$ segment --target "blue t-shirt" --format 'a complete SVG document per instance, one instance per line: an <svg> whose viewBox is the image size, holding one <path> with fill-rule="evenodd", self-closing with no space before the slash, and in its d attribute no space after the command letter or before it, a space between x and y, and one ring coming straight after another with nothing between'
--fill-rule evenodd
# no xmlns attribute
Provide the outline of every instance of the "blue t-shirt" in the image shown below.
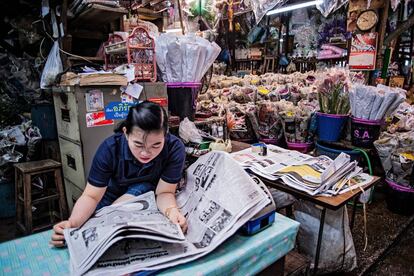
<svg viewBox="0 0 414 276"><path fill-rule="evenodd" d="M177 183L181 180L185 159L185 148L183 143L176 137L170 134L166 134L164 147L158 156L148 163L144 164L140 163L132 154L129 148L125 135L122 133L116 133L105 140L99 147L94 157L87 181L92 185L98 187L108 187L106 191L120 196L125 193L130 184L149 183L153 184L155 188L158 183L159 179L161 179L168 183Z"/></svg>

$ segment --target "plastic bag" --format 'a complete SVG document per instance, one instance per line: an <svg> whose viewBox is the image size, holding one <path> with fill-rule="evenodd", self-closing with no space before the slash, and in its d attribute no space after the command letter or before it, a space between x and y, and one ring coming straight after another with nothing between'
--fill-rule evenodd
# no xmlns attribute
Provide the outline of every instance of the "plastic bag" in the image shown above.
<svg viewBox="0 0 414 276"><path fill-rule="evenodd" d="M195 124L186 117L180 124L179 127L179 135L187 144L188 142L201 143L202 141L202 137L199 132Z"/></svg>
<svg viewBox="0 0 414 276"><path fill-rule="evenodd" d="M231 139L230 141L229 139L225 141L223 139L219 139L215 142L210 143L209 148L211 150L221 151L225 151L229 153L232 151Z"/></svg>
<svg viewBox="0 0 414 276"><path fill-rule="evenodd" d="M356 257L356 253L349 225L348 216L346 206L335 211L327 210L325 218L318 270L318 274L333 272L345 272L353 270L357 266ZM315 259L315 250L317 243L320 222L321 210L310 203L300 201L295 208L295 220L300 223L300 227L297 239L298 245L300 252L306 254L313 260ZM312 263L312 267L315 265Z"/></svg>
<svg viewBox="0 0 414 276"><path fill-rule="evenodd" d="M48 56L47 60L42 73L40 85L41 88L44 89L54 84L55 79L57 75L63 71L63 67L60 56L59 51L59 45L58 41L55 41Z"/></svg>

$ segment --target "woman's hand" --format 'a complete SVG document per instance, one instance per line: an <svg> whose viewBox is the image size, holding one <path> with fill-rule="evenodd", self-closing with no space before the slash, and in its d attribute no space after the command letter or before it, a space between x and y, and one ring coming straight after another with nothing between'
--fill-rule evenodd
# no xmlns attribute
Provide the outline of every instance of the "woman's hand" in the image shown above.
<svg viewBox="0 0 414 276"><path fill-rule="evenodd" d="M49 243L56 247L62 247L66 246L66 243L64 238L63 231L66 228L70 228L72 227L70 221L66 220L58 223L53 227L54 232L52 235L51 240Z"/></svg>
<svg viewBox="0 0 414 276"><path fill-rule="evenodd" d="M169 220L174 223L178 223L184 233L187 231L187 223L186 219L181 213L178 208L172 208L167 217L168 217Z"/></svg>

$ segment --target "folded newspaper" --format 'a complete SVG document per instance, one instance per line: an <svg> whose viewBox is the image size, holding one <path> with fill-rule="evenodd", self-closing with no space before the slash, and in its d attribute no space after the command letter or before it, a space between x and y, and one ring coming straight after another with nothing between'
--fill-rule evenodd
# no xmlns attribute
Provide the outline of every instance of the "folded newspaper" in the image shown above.
<svg viewBox="0 0 414 276"><path fill-rule="evenodd" d="M210 252L231 236L244 224L271 202L264 191L259 187L237 162L232 159L228 153L214 151L201 157L187 169L187 183L177 195L177 204L187 219L188 225L187 234L183 234L179 225L171 223L157 208L154 193L150 192L137 197L130 201L105 207L96 212L82 227L65 229L64 233L70 255L71 275L117 275L146 270L158 270L194 260Z"/></svg>
<svg viewBox="0 0 414 276"><path fill-rule="evenodd" d="M250 148L232 154L233 158L246 169L257 175L273 181L279 180L291 187L313 195L331 196L344 193L354 189L359 189L373 180L372 176L362 173L362 169L357 166L357 161L350 161L350 156L342 152L334 161L326 156L319 156L315 157L295 151L285 149L272 145L268 145L268 153L265 157L252 152Z"/></svg>

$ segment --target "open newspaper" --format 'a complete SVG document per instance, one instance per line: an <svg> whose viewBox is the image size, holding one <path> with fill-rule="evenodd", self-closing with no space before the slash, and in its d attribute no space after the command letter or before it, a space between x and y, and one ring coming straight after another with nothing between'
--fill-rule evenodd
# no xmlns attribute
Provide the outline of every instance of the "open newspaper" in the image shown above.
<svg viewBox="0 0 414 276"><path fill-rule="evenodd" d="M196 259L210 252L236 232L239 228L271 202L265 193L237 163L227 153L213 151L197 160L187 171L187 183L177 196L177 203L188 222L187 234L183 234L179 225L172 223L158 210L153 192L146 193L130 201L105 207L98 211L80 228L65 229L64 233L70 255L71 272L75 275L87 274L92 275L118 275L145 270L157 270L173 266Z"/></svg>
<svg viewBox="0 0 414 276"><path fill-rule="evenodd" d="M295 151L285 149L272 145L268 145L268 153L265 157L251 151L251 149L246 149L232 154L233 158L246 169L253 173L272 181L278 180L291 187L307 193L311 195L319 195L330 196L344 193L356 188L360 188L373 180L373 177L363 173L361 168L357 166L357 161L350 161L350 156L342 152L334 161L326 156L319 156L315 157Z"/></svg>

